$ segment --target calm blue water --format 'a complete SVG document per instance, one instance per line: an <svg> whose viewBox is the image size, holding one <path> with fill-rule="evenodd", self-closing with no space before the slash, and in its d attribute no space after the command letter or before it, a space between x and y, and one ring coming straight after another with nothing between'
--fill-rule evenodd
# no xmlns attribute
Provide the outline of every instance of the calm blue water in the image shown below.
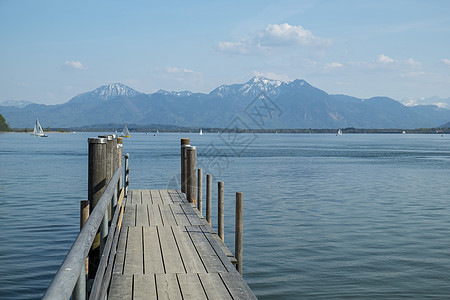
<svg viewBox="0 0 450 300"><path fill-rule="evenodd" d="M225 243L234 251L234 199L236 190L244 193L244 271L246 280L259 299L400 299L449 299L450 292L450 136L430 135L364 135L254 134L241 134L236 137L216 134L161 134L135 134L125 140L124 151L130 153L131 188L171 188L177 184L179 169L179 138L191 137L191 144L198 146L199 160L205 173L210 172L225 183ZM0 299L37 299L41 297L75 238L78 230L79 201L87 198L87 138L98 135L93 133L49 134L49 138L36 138L26 134L0 134Z"/></svg>

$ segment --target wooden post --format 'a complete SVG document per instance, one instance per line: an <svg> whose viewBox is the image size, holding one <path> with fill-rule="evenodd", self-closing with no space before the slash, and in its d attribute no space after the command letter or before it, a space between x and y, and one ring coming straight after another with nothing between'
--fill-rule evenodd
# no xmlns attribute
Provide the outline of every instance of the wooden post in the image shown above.
<svg viewBox="0 0 450 300"><path fill-rule="evenodd" d="M91 212L102 195L106 187L106 167L105 163L106 159L106 138L89 138L88 141L89 145L88 156L89 163L88 164L88 198L90 206Z"/></svg>
<svg viewBox="0 0 450 300"><path fill-rule="evenodd" d="M129 154L127 152L125 155L125 171L124 188L124 196L126 197L127 195L129 183L129 171L130 173L129 165L129 161L128 163L129 158Z"/></svg>
<svg viewBox="0 0 450 300"><path fill-rule="evenodd" d="M187 194L186 192L187 200L191 203L192 203L196 204L197 200L196 198L197 196L197 190L196 192L197 187L196 164L196 147L194 146L190 146L186 148L187 158Z"/></svg>
<svg viewBox="0 0 450 300"><path fill-rule="evenodd" d="M190 144L190 139L188 138L182 138L181 141L181 191L186 194L186 150L186 146L189 146Z"/></svg>
<svg viewBox="0 0 450 300"><path fill-rule="evenodd" d="M105 160L106 168L106 173L107 177L106 185L108 184L114 173L114 149L113 144L114 136L112 135L102 135L104 136L99 136L99 138L105 138L107 142L106 143L106 162Z"/></svg>
<svg viewBox="0 0 450 300"><path fill-rule="evenodd" d="M98 137L107 139L106 148L106 159L105 163L106 165L106 186L108 185L114 173L114 144L115 138L114 140L115 135L104 135ZM107 209L107 213L106 220L108 220L109 221L112 215L111 210L111 205L109 205ZM108 229L104 228L104 224L102 222L103 226L102 224L100 228L101 235L102 235L102 231L107 233ZM101 241L101 245L103 245L105 241L104 242L102 237ZM101 246L101 250L103 249Z"/></svg>
<svg viewBox="0 0 450 300"><path fill-rule="evenodd" d="M218 185L218 234L220 238L224 241L224 182L219 180Z"/></svg>
<svg viewBox="0 0 450 300"><path fill-rule="evenodd" d="M201 215L202 213L202 169L198 169L197 183L197 198L198 204L197 208Z"/></svg>
<svg viewBox="0 0 450 300"><path fill-rule="evenodd" d="M81 269L80 275L72 294L72 299L75 300L85 300L86 298L86 277L88 273L88 258L86 258L85 263L85 267ZM89 216L89 201L87 200L82 200L80 203L80 232L83 227Z"/></svg>
<svg viewBox="0 0 450 300"><path fill-rule="evenodd" d="M118 137L117 139L117 143L116 160L119 168L120 167L123 165L123 158L122 160L123 154L123 139L122 137ZM123 186L123 172L122 172L117 185L116 194L117 194L116 198L115 205L117 205L118 198L121 192L121 190Z"/></svg>
<svg viewBox="0 0 450 300"><path fill-rule="evenodd" d="M103 193L106 187L106 181L107 177L106 170L106 144L107 140L104 138L89 138L88 141L88 197L90 213L92 212ZM99 260L100 240L100 235L97 235L92 245L90 254L89 255L89 275L93 277L95 274Z"/></svg>
<svg viewBox="0 0 450 300"><path fill-rule="evenodd" d="M118 137L117 140L117 145L118 149L117 154L118 156L117 158L120 168L123 164L123 139L122 137ZM119 181L119 191L123 186L123 174L122 174Z"/></svg>
<svg viewBox="0 0 450 300"><path fill-rule="evenodd" d="M206 219L210 226L211 224L211 218L212 200L212 176L211 174L207 174L206 177L206 182L207 180L206 187Z"/></svg>
<svg viewBox="0 0 450 300"><path fill-rule="evenodd" d="M237 191L236 196L236 209L235 232L235 256L238 262L237 263L236 267L239 273L242 275L243 253L243 194Z"/></svg>

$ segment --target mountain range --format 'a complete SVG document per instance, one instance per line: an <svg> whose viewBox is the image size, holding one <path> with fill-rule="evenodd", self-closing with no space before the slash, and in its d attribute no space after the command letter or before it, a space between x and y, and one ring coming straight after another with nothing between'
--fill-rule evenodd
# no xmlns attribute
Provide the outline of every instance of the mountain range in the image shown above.
<svg viewBox="0 0 450 300"><path fill-rule="evenodd" d="M77 128L99 124L154 124L187 127L208 127L223 128L231 126L242 128L280 129L285 128L400 128L409 129L427 127L437 127L450 121L450 110L431 105L406 106L395 100L387 97L375 97L368 99L362 99L350 96L329 94L300 79L289 82L268 79L257 75L244 84L221 85L207 94L187 91L177 92L161 90L151 94L141 93L125 85L118 83L102 86L92 91L77 95L65 103L56 105L30 104L22 103L21 107L0 104L0 112L6 119L11 127L16 128L31 127L37 116L44 127L63 128Z"/></svg>

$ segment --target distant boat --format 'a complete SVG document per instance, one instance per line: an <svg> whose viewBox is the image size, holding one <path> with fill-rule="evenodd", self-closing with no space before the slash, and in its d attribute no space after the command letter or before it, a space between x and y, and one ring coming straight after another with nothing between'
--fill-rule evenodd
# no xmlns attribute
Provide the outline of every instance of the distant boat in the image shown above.
<svg viewBox="0 0 450 300"><path fill-rule="evenodd" d="M199 135L203 135L202 129L200 129Z"/></svg>
<svg viewBox="0 0 450 300"><path fill-rule="evenodd" d="M342 135L342 131L340 128L336 134L336 136L338 136Z"/></svg>
<svg viewBox="0 0 450 300"><path fill-rule="evenodd" d="M37 118L34 126L34 129L32 135L38 136L41 137L47 137L49 136L45 134Z"/></svg>
<svg viewBox="0 0 450 300"><path fill-rule="evenodd" d="M121 135L119 136L124 137L130 137L130 133L126 124L123 130Z"/></svg>

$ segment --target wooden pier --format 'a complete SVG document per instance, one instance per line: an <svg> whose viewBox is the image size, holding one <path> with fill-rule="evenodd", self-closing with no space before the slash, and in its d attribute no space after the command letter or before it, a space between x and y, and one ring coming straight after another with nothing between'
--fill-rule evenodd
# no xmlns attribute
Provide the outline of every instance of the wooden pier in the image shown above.
<svg viewBox="0 0 450 300"><path fill-rule="evenodd" d="M130 190L126 201L125 210L114 267L108 299L216 299L257 299L254 295L233 264L234 257L211 227L196 209L187 200L184 193L173 190Z"/></svg>
<svg viewBox="0 0 450 300"><path fill-rule="evenodd" d="M206 197L206 220L202 215L202 171L196 168L196 147L190 146L189 139L181 139L181 190L128 190L129 156L125 155L124 168L122 162L122 140L111 135L89 139L89 201L81 201L81 231L43 298L44 299L120 299L194 299L257 299L242 277L242 258L243 200L242 193L236 193L236 217L235 256L223 242L223 182L218 182L218 205L219 235L211 228L211 174L207 174Z"/></svg>

